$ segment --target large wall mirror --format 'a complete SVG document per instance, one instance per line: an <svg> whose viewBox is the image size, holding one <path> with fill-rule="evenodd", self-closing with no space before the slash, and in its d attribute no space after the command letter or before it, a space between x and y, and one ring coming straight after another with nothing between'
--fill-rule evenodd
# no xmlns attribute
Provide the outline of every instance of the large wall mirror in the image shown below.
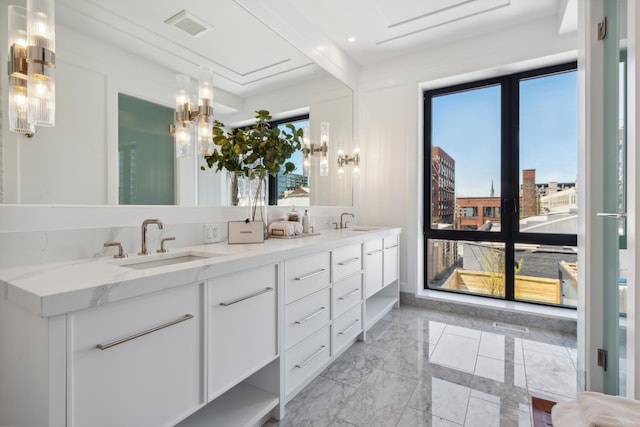
<svg viewBox="0 0 640 427"><path fill-rule="evenodd" d="M8 131L8 114L3 114L0 150L0 202L8 204L92 205L143 204L174 204L184 206L225 206L226 176L211 170L201 171L202 158L178 159L159 152L169 142L168 127L175 102L175 74L185 74L197 78L199 65L214 69L214 117L231 128L249 123L257 109L268 109L277 120L308 114L312 138L319 138L321 121L332 125L329 149L330 176L320 176L314 158L309 179L310 205L347 206L352 204L352 179L350 173L336 174L338 150L351 151L353 130L353 95L350 89L310 60L233 0L219 0L213 4L205 0L189 0L178 3L168 0L155 1L152 8L145 2L114 0L107 2L80 0L56 0L56 127L39 128L35 137L30 138ZM191 36L167 20L176 16L191 20L205 28L202 34ZM1 63L2 112L8 111L6 60ZM132 181L142 179L141 168L145 170L146 188L154 188L155 195L147 198L145 187L133 188ZM1 0L0 21L6 22L8 0ZM0 30L0 46L7 46L7 33Z"/></svg>

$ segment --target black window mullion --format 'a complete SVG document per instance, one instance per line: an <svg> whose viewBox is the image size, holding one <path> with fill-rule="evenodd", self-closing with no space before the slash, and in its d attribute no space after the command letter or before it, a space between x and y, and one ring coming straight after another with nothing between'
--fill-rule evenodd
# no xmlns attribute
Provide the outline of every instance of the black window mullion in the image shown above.
<svg viewBox="0 0 640 427"><path fill-rule="evenodd" d="M519 219L518 208L518 183L517 174L518 168L517 139L513 139L517 132L518 108L518 91L513 78L505 77L502 83L502 102L501 106L502 118L501 134L502 152L501 166L502 186L502 203L505 208L505 214L501 217L503 218L505 253L504 259L505 265L505 300L515 300L515 252L514 231L518 226Z"/></svg>

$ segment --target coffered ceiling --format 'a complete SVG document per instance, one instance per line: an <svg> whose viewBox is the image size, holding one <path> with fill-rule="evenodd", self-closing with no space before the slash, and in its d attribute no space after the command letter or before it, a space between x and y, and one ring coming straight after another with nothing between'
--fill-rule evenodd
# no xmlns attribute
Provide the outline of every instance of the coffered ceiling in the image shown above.
<svg viewBox="0 0 640 427"><path fill-rule="evenodd" d="M312 34L321 39L355 69L432 46L466 38L548 16L557 15L558 31L575 31L576 0L245 0L155 0L151 1L113 0L57 0L57 21L82 33L104 40L170 68L196 76L198 65L212 66L216 75L216 86L238 96L247 96L324 75L325 71L316 64L315 50L309 48ZM165 22L176 15L190 17L194 22L182 22L177 26ZM192 36L178 27L206 29L198 35Z"/></svg>

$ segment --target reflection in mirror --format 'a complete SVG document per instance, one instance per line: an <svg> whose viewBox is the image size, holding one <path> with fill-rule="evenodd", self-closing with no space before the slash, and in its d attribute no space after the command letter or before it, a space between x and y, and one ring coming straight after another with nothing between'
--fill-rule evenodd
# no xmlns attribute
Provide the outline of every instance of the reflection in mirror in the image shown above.
<svg viewBox="0 0 640 427"><path fill-rule="evenodd" d="M118 142L119 204L124 205L175 205L174 165L175 163L173 138L167 131L166 123L170 123L173 118L174 113L172 109L127 95L118 94Z"/></svg>
<svg viewBox="0 0 640 427"><path fill-rule="evenodd" d="M300 150L294 153L288 161L292 162L296 168L292 173L285 174L282 170L274 179L270 180L269 198L270 204L274 204L278 206L310 206L310 198L309 176L303 174L303 152ZM290 133L286 126L287 122L293 124L296 129L303 129L309 126L309 116L298 119L286 120L281 123L274 123L281 131Z"/></svg>
<svg viewBox="0 0 640 427"><path fill-rule="evenodd" d="M196 8L198 1L186 0L178 6L173 2L164 0L154 3L154 14L149 14L145 3L116 0L98 3L81 0L57 0L56 5L56 127L40 128L34 138L29 139L8 130L7 114L2 115L0 178L0 203L39 204L110 205L122 203L220 206L225 204L225 177L210 171L198 172L202 158L173 159L173 202L168 198L140 198L140 190L132 192L120 178L126 170L119 147L128 143L119 141L119 93L169 109L175 106L175 74L187 74L197 78L198 65L211 66L214 70L214 118L233 128L252 118L256 109L267 109L277 119L309 114L311 131L318 138L320 122L331 122L330 173L328 177L316 177L317 169L310 171L310 205L352 205L350 178L338 179L335 169L338 148L350 151L353 122L353 99L351 90L325 72L232 0L217 0L215 8ZM204 21L218 24L194 40L157 17L177 14L176 8L192 8L201 12ZM7 92L6 61L0 61L0 86L4 105ZM0 0L0 22L6 22L6 0ZM7 46L7 31L0 31L0 46ZM247 37L228 38L241 27ZM174 121L157 117L163 129ZM269 49L255 49L255 40L263 42ZM171 193L166 182L160 192ZM168 173L172 166L156 167ZM143 161L159 161L143 155ZM250 56L237 53L252 51ZM137 16L134 22L126 16Z"/></svg>

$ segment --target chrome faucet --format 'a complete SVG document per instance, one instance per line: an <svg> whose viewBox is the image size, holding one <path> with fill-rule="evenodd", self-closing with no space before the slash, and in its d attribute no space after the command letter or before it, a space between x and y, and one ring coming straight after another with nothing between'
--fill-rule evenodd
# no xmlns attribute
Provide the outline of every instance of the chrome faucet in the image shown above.
<svg viewBox="0 0 640 427"><path fill-rule="evenodd" d="M148 219L143 221L142 228L142 235L141 239L142 243L141 252L137 255L147 255L151 254L147 251L147 226L150 224L156 224L161 231L163 228L163 223L158 219Z"/></svg>
<svg viewBox="0 0 640 427"><path fill-rule="evenodd" d="M343 217L346 215L350 216L354 218L355 218L355 215L353 213L349 212L343 212L340 217L340 229L347 228L348 222L343 222Z"/></svg>

